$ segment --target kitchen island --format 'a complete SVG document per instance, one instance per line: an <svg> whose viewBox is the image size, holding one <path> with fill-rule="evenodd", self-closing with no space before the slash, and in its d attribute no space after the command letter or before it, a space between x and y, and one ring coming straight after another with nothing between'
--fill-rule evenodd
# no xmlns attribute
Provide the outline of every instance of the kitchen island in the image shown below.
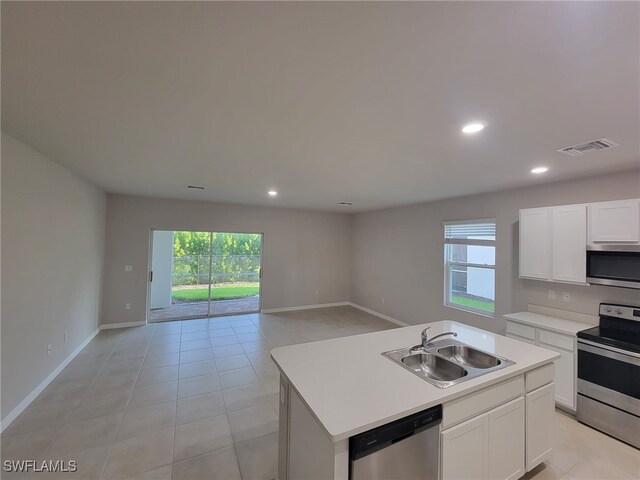
<svg viewBox="0 0 640 480"><path fill-rule="evenodd" d="M438 458L440 478L518 478L544 460L551 450L554 403L553 361L560 356L553 352L453 321L443 321L379 332L273 349L270 355L281 373L279 452L279 480L349 478L349 438L361 433L438 405L442 405L442 418ZM457 340L485 352L511 360L515 364L441 389L381 355L385 352L419 344L421 331L427 326L431 337L451 330L457 333Z"/></svg>

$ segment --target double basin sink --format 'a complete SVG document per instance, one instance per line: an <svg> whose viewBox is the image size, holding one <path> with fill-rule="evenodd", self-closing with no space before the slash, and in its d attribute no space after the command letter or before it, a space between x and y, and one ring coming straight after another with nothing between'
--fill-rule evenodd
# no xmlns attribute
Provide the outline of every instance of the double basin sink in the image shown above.
<svg viewBox="0 0 640 480"><path fill-rule="evenodd" d="M513 361L477 349L456 340L451 339L430 343L425 348L409 347L381 353L384 356L432 384L440 388L445 388L462 382L515 364Z"/></svg>

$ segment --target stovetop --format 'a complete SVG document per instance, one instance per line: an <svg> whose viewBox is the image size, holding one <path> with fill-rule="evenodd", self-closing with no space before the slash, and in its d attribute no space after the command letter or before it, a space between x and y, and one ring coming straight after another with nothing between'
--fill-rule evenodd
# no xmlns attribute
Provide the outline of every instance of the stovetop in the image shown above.
<svg viewBox="0 0 640 480"><path fill-rule="evenodd" d="M582 338L593 342L611 346L624 350L640 353L640 321L635 320L631 320L629 316L623 318L600 314L600 326L578 332L578 338ZM607 305L601 305L601 313ZM624 311L619 314L624 316ZM611 311L609 308L604 311Z"/></svg>
<svg viewBox="0 0 640 480"><path fill-rule="evenodd" d="M640 353L640 334L636 334L627 331L604 328L599 326L586 330L581 331L577 333L578 338L582 338L593 342L606 345L633 352Z"/></svg>

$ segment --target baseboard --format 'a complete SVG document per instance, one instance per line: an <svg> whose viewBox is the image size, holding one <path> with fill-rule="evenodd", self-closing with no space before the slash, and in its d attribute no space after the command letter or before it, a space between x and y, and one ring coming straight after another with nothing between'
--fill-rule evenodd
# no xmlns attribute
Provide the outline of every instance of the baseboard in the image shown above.
<svg viewBox="0 0 640 480"><path fill-rule="evenodd" d="M411 325L401 321L373 310L351 302L348 302L348 305L378 317L400 326L409 326Z"/></svg>
<svg viewBox="0 0 640 480"><path fill-rule="evenodd" d="M138 321L136 322L132 322L114 323L104 324L100 325L100 330L112 329L121 328L126 328L131 327L142 326L146 325L146 321Z"/></svg>
<svg viewBox="0 0 640 480"><path fill-rule="evenodd" d="M273 313L293 311L302 310L312 309L350 305L350 303L345 301L346 302L326 303L322 304L308 305L289 307L278 308L268 309L262 309L260 313Z"/></svg>
<svg viewBox="0 0 640 480"><path fill-rule="evenodd" d="M99 332L101 329L97 329L86 339L50 374L31 392L1 421L0 428L0 432L4 431L37 397L61 372L80 352Z"/></svg>

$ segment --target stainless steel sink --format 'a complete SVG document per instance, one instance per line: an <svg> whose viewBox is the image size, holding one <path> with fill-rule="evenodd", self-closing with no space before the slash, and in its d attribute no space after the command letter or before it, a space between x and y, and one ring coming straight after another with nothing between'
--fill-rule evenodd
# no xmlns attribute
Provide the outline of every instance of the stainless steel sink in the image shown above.
<svg viewBox="0 0 640 480"><path fill-rule="evenodd" d="M426 377L441 381L450 381L466 376L467 372L463 367L440 356L426 353L415 353L401 358L402 363L413 370Z"/></svg>
<svg viewBox="0 0 640 480"><path fill-rule="evenodd" d="M382 353L382 355L430 383L440 388L445 388L515 364L513 361L483 351L452 339L448 339L428 344L426 348L419 347L407 347Z"/></svg>
<svg viewBox="0 0 640 480"><path fill-rule="evenodd" d="M470 347L462 345L452 345L438 349L438 353L448 359L463 365L481 369L491 368L500 365L501 361L498 357Z"/></svg>

